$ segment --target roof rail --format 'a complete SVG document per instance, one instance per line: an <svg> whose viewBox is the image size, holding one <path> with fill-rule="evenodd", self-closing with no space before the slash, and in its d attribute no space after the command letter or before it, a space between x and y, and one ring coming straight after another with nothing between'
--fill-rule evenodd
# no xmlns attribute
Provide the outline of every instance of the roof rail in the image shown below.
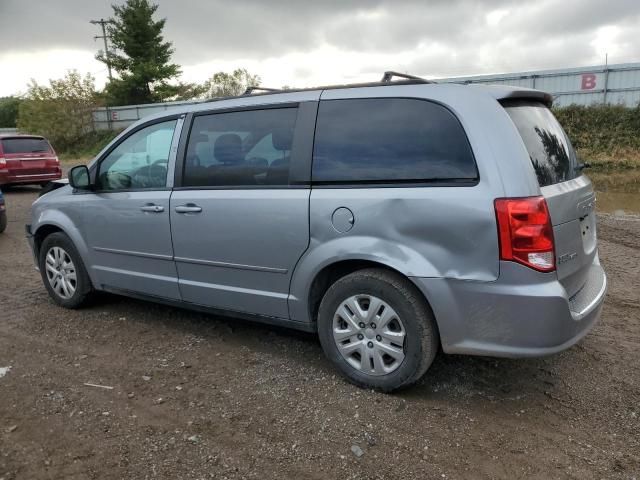
<svg viewBox="0 0 640 480"><path fill-rule="evenodd" d="M393 71L385 71L380 83L392 83L392 79L395 77L411 80L422 83L436 83L436 82L429 80L416 76L408 74L405 74Z"/></svg>
<svg viewBox="0 0 640 480"><path fill-rule="evenodd" d="M248 95L254 92L254 91L258 91L275 92L282 91L281 89L271 88L256 86L249 86L242 95Z"/></svg>

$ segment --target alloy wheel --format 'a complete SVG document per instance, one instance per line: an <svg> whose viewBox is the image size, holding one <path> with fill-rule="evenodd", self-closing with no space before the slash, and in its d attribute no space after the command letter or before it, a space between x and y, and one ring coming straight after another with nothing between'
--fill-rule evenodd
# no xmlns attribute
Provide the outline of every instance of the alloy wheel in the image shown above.
<svg viewBox="0 0 640 480"><path fill-rule="evenodd" d="M77 287L77 277L75 265L67 252L62 248L58 246L54 246L49 249L46 256L45 262L46 274L49 283L54 292L62 299L70 299L74 294Z"/></svg>

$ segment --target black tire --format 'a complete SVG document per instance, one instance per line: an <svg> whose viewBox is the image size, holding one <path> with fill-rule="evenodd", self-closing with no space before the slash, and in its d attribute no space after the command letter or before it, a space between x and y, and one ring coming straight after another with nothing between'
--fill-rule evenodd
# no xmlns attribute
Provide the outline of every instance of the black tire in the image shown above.
<svg viewBox="0 0 640 480"><path fill-rule="evenodd" d="M1 213L0 211L0 233L4 232L7 226L7 218L6 211L2 211Z"/></svg>
<svg viewBox="0 0 640 480"><path fill-rule="evenodd" d="M343 277L334 283L325 294L320 305L318 315L318 333L324 352L329 359L349 381L358 386L389 392L411 385L421 378L432 363L439 348L439 335L432 311L419 291L411 282L399 274L385 270L372 268L360 270ZM340 353L333 336L334 314L343 301L354 295L371 295L383 300L401 317L405 332L404 346L404 358L395 371L381 375L370 375L359 370L347 362Z"/></svg>
<svg viewBox="0 0 640 480"><path fill-rule="evenodd" d="M40 247L38 263L43 282L51 298L59 305L66 308L73 309L79 308L85 304L93 290L91 282L81 258L74 245L67 235L61 232L56 232L47 236L43 241ZM52 287L47 277L46 268L46 259L47 253L54 247L60 247L67 253L74 265L76 274L76 279L75 292L68 298L61 297Z"/></svg>
<svg viewBox="0 0 640 480"><path fill-rule="evenodd" d="M44 189L45 188L49 185L50 182L48 180L47 182L43 182L39 183L39 186Z"/></svg>

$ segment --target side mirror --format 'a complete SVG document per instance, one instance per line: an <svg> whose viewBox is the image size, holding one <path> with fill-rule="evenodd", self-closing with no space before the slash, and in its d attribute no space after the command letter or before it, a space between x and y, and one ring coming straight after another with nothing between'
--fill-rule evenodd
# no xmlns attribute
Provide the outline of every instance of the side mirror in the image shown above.
<svg viewBox="0 0 640 480"><path fill-rule="evenodd" d="M69 173L68 177L69 183L73 188L83 190L89 190L91 186L89 172L88 168L84 165L80 165L72 168Z"/></svg>

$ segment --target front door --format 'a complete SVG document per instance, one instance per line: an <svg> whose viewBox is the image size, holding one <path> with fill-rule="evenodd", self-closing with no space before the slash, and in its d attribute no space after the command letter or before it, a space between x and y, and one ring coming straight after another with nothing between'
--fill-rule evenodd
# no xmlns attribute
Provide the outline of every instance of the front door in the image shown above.
<svg viewBox="0 0 640 480"><path fill-rule="evenodd" d="M180 299L172 249L169 213L171 191L167 186L168 163L177 119L152 124L139 129L126 138L101 160L97 166L95 191L85 194L82 229L92 256L91 266L101 287L128 291L172 299Z"/></svg>
<svg viewBox="0 0 640 480"><path fill-rule="evenodd" d="M196 115L193 120L186 152L182 183L172 194L170 211L174 252L181 294L184 301L211 307L283 318L288 318L287 302L292 271L309 243L308 211L310 187L290 185L291 165L296 162L296 149L292 148L298 108L294 106Z"/></svg>

